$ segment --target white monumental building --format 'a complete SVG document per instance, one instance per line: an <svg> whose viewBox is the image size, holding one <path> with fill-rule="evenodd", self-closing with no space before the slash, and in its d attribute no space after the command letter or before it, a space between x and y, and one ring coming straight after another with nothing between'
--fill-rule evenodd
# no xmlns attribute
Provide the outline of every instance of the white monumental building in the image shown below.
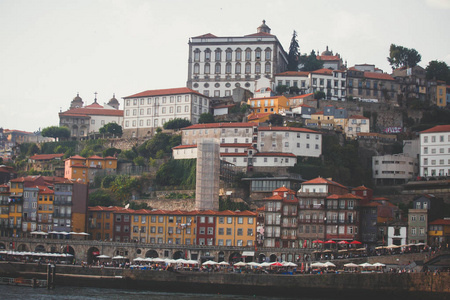
<svg viewBox="0 0 450 300"><path fill-rule="evenodd" d="M129 96L124 98L123 137L136 137L151 136L156 128L161 127L167 122L177 118L181 118L191 121L191 123L196 124L201 114L209 112L210 101L209 98L191 89L183 87L179 88L155 90L150 90Z"/></svg>
<svg viewBox="0 0 450 300"><path fill-rule="evenodd" d="M265 77L271 81L273 81L274 74L285 71L287 67L287 55L277 37L270 33L270 29L263 20L263 24L257 28L257 33L235 37L218 37L210 33L191 38L189 44L188 77L187 86L207 96L214 97L232 96L232 90L236 87L241 87L253 92L255 91L255 81Z"/></svg>
<svg viewBox="0 0 450 300"><path fill-rule="evenodd" d="M450 176L450 125L439 125L427 130L420 132L420 176Z"/></svg>

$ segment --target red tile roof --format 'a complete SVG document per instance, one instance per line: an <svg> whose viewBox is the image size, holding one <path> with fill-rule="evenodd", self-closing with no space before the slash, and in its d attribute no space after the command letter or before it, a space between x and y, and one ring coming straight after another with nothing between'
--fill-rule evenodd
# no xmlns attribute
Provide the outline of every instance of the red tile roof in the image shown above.
<svg viewBox="0 0 450 300"><path fill-rule="evenodd" d="M221 143L220 146L223 147L243 147L245 148L250 147L253 145L250 143Z"/></svg>
<svg viewBox="0 0 450 300"><path fill-rule="evenodd" d="M123 98L126 99L131 98L146 97L159 96L168 95L189 94L195 94L199 95L203 97L208 97L198 92L186 87L181 88L162 89L156 90L149 90L132 95Z"/></svg>
<svg viewBox="0 0 450 300"><path fill-rule="evenodd" d="M450 227L450 219L437 219L437 220L430 222L429 225L449 225Z"/></svg>
<svg viewBox="0 0 450 300"><path fill-rule="evenodd" d="M290 71L285 71L287 72L284 72L280 73L274 75L276 76L302 76L300 77L308 76L309 74L309 72Z"/></svg>
<svg viewBox="0 0 450 300"><path fill-rule="evenodd" d="M284 186L281 187L276 189L271 192L290 192L295 193L293 190L289 189Z"/></svg>
<svg viewBox="0 0 450 300"><path fill-rule="evenodd" d="M88 159L93 160L103 160L103 157L97 156L98 155L95 155L88 157Z"/></svg>
<svg viewBox="0 0 450 300"><path fill-rule="evenodd" d="M103 108L103 106L102 106L96 102L95 102L91 104L86 106L86 108Z"/></svg>
<svg viewBox="0 0 450 300"><path fill-rule="evenodd" d="M356 199L360 200L363 198L358 196L357 196L350 193L346 193L348 194L340 195L334 194L327 197L326 199Z"/></svg>
<svg viewBox="0 0 450 300"><path fill-rule="evenodd" d="M443 132L450 132L450 125L439 125L434 127L433 127L429 129L419 132L421 133L426 133Z"/></svg>
<svg viewBox="0 0 450 300"><path fill-rule="evenodd" d="M235 153L237 152L232 153L234 152L230 153L220 153L220 156L229 157L234 157L245 156L246 158L247 154L248 153L243 152L239 153L240 152Z"/></svg>
<svg viewBox="0 0 450 300"><path fill-rule="evenodd" d="M358 187L352 189L352 191L366 190L370 190L372 189L365 187L363 184L362 186L358 186Z"/></svg>
<svg viewBox="0 0 450 300"><path fill-rule="evenodd" d="M340 57L339 56L327 55L320 55L316 56L316 59L319 60L328 60L339 61L340 59Z"/></svg>
<svg viewBox="0 0 450 300"><path fill-rule="evenodd" d="M321 134L321 132L315 131L310 129L293 127L281 127L273 126L269 127L264 127L260 126L262 127L258 127L258 131L284 131L301 132L319 134Z"/></svg>
<svg viewBox="0 0 450 300"><path fill-rule="evenodd" d="M247 35L245 35L245 37L249 37L264 36L274 36L274 35L264 32L260 32L256 33Z"/></svg>
<svg viewBox="0 0 450 300"><path fill-rule="evenodd" d="M69 157L69 159L76 160L83 160L87 159L79 155L76 155L74 156Z"/></svg>
<svg viewBox="0 0 450 300"><path fill-rule="evenodd" d="M195 145L181 145L171 148L174 149L182 149L193 148L197 148L197 147L196 143Z"/></svg>
<svg viewBox="0 0 450 300"><path fill-rule="evenodd" d="M311 72L311 73L316 74L332 75L333 71L329 69L323 68L322 69L316 70Z"/></svg>
<svg viewBox="0 0 450 300"><path fill-rule="evenodd" d="M280 200L280 201L284 199L285 198L279 195L270 195L272 196L265 197L264 200Z"/></svg>
<svg viewBox="0 0 450 300"><path fill-rule="evenodd" d="M84 108L74 108L69 110L65 112L59 113L60 116L84 116L86 117L90 115L99 115L112 116L116 116L123 117L123 110L109 109L88 108L82 107Z"/></svg>
<svg viewBox="0 0 450 300"><path fill-rule="evenodd" d="M299 95L294 97L288 98L291 99L299 99L307 97L312 96L315 94L313 93L307 93L309 94Z"/></svg>
<svg viewBox="0 0 450 300"><path fill-rule="evenodd" d="M272 92L273 90L272 89L267 87L268 88L264 88L266 93L267 92L269 91ZM259 89L255 92L261 92L261 89Z"/></svg>
<svg viewBox="0 0 450 300"><path fill-rule="evenodd" d="M285 96L281 95L277 95L279 96L263 97L252 98L248 99L251 101L252 100L262 100L277 99Z"/></svg>
<svg viewBox="0 0 450 300"><path fill-rule="evenodd" d="M274 113L260 113L256 114L251 114L246 118L249 120L255 120L265 117L269 116Z"/></svg>
<svg viewBox="0 0 450 300"><path fill-rule="evenodd" d="M218 37L210 33L206 33L208 34L199 35L201 36L193 37L194 38L216 38Z"/></svg>
<svg viewBox="0 0 450 300"><path fill-rule="evenodd" d="M335 185L346 189L348 188L336 182L325 178L319 177L316 178L305 182L304 181L302 185L307 184L307 185L312 184L328 184Z"/></svg>
<svg viewBox="0 0 450 300"><path fill-rule="evenodd" d="M394 81L394 79L391 75L383 73L369 72L364 72L364 76L365 78L374 79L385 80L389 80Z"/></svg>
<svg viewBox="0 0 450 300"><path fill-rule="evenodd" d="M323 115L324 112L323 111L319 111L312 114L313 115Z"/></svg>
<svg viewBox="0 0 450 300"><path fill-rule="evenodd" d="M214 123L198 124L192 125L188 127L183 128L182 130L200 129L219 128L239 128L254 127L257 125L254 123L246 122L248 123L238 122L234 123L230 122L231 123Z"/></svg>
<svg viewBox="0 0 450 300"><path fill-rule="evenodd" d="M56 158L60 158L65 155L63 154L38 154L31 157L30 158L30 159L37 160L50 160Z"/></svg>

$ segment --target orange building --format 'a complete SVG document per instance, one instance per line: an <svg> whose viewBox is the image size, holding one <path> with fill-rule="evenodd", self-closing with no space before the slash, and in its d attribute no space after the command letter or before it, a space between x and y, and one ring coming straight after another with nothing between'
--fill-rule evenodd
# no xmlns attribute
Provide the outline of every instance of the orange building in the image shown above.
<svg viewBox="0 0 450 300"><path fill-rule="evenodd" d="M92 181L97 174L101 172L106 175L112 174L116 174L117 164L117 158L109 156L104 158L96 155L87 158L77 155L65 159L65 178L80 181L84 183L88 183Z"/></svg>
<svg viewBox="0 0 450 300"><path fill-rule="evenodd" d="M114 216L114 212L122 210L125 208L114 206L116 207L107 207L97 206L95 207L88 207L88 230L91 235L92 239L96 240L113 241Z"/></svg>
<svg viewBox="0 0 450 300"><path fill-rule="evenodd" d="M43 186L39 186L37 206L37 230L40 231L48 232L52 231L53 221L53 209L54 191L47 187Z"/></svg>

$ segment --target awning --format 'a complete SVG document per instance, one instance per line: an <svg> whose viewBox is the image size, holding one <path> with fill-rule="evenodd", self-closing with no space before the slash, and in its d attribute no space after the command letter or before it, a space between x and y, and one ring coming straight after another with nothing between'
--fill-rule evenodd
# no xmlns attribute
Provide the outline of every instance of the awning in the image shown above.
<svg viewBox="0 0 450 300"><path fill-rule="evenodd" d="M255 252L253 251L243 251L242 256L252 256L252 258L255 254Z"/></svg>

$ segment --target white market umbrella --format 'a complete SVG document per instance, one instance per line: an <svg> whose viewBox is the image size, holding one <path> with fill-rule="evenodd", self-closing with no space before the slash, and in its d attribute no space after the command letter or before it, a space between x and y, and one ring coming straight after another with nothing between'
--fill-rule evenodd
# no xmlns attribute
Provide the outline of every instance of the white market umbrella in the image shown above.
<svg viewBox="0 0 450 300"><path fill-rule="evenodd" d="M112 258L113 259L126 259L126 257L119 255Z"/></svg>
<svg viewBox="0 0 450 300"><path fill-rule="evenodd" d="M271 266L271 263L267 262L264 262L259 265L262 267L267 267Z"/></svg>
<svg viewBox="0 0 450 300"><path fill-rule="evenodd" d="M248 265L244 262L237 262L239 263L235 263L234 266L240 267Z"/></svg>
<svg viewBox="0 0 450 300"><path fill-rule="evenodd" d="M100 255L95 258L102 259L107 259L112 257L105 255Z"/></svg>
<svg viewBox="0 0 450 300"><path fill-rule="evenodd" d="M400 246L394 245L390 245L385 248L389 249L393 249L400 248Z"/></svg>
<svg viewBox="0 0 450 300"><path fill-rule="evenodd" d="M219 263L219 265L228 266L229 266L229 263L225 262L227 261L223 261Z"/></svg>
<svg viewBox="0 0 450 300"><path fill-rule="evenodd" d="M219 264L217 262L210 260L205 262L201 265L214 265Z"/></svg>
<svg viewBox="0 0 450 300"><path fill-rule="evenodd" d="M148 257L144 258L144 261L149 262L155 261L153 260L155 259Z"/></svg>
<svg viewBox="0 0 450 300"><path fill-rule="evenodd" d="M354 268L358 267L358 265L353 263L346 263L348 264L344 264L344 267L350 268Z"/></svg>
<svg viewBox="0 0 450 300"><path fill-rule="evenodd" d="M324 262L324 266L329 267L336 267L336 265L330 262L326 262L325 264Z"/></svg>
<svg viewBox="0 0 450 300"><path fill-rule="evenodd" d="M284 261L283 266L288 267L297 267L298 265L292 262L285 262Z"/></svg>
<svg viewBox="0 0 450 300"><path fill-rule="evenodd" d="M248 263L247 264L247 265L252 266L260 266L260 264L256 262L250 262Z"/></svg>
<svg viewBox="0 0 450 300"><path fill-rule="evenodd" d="M316 262L317 263L312 263L310 266L310 267L315 268L320 268L325 267L325 264L324 263Z"/></svg>
<svg viewBox="0 0 450 300"><path fill-rule="evenodd" d="M360 267L367 268L374 266L373 265L369 263L362 263L364 264L359 264Z"/></svg>
<svg viewBox="0 0 450 300"><path fill-rule="evenodd" d="M378 263L374 263L373 266L376 267L384 267L387 265L380 263L376 262Z"/></svg>
<svg viewBox="0 0 450 300"><path fill-rule="evenodd" d="M143 261L146 259L139 257L134 259L132 260L134 261Z"/></svg>

